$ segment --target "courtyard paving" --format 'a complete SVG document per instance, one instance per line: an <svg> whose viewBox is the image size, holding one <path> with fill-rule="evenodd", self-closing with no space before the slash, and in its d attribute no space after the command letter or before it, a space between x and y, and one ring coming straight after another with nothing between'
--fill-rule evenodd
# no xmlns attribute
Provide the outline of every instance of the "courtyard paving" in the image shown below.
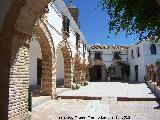
<svg viewBox="0 0 160 120"><path fill-rule="evenodd" d="M136 84L125 83L117 82L110 83L106 82L105 83L101 83L95 82L97 83L91 83L87 86L82 87L78 90L75 91L66 89L65 91L59 93L59 94L68 95L77 95L98 96L102 96L102 100L92 100L70 99L66 99L50 100L38 106L34 107L32 112L30 113L32 116L32 120L81 120L79 119L88 120L121 120L159 120L160 118L160 108L159 104L155 101L117 101L117 97L127 96L128 97L155 97L147 87L144 83Z"/></svg>
<svg viewBox="0 0 160 120"><path fill-rule="evenodd" d="M154 94L152 94L151 90L147 87L145 83L133 83L131 82L127 83L123 82L125 83L119 82L89 82L89 85L85 86L81 86L81 88L77 90L67 90L58 94L60 96L87 96L104 97L137 97L142 98L140 97L149 98L155 98Z"/></svg>

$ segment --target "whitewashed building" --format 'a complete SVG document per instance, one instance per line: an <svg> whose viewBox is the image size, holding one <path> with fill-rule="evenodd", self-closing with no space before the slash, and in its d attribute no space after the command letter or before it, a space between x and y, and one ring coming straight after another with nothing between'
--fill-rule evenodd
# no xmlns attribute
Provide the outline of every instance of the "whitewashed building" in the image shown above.
<svg viewBox="0 0 160 120"><path fill-rule="evenodd" d="M116 63L119 62L128 63L128 48L127 46L111 45L94 45L92 46L91 47L90 64L91 65L90 74L91 80L97 80L108 81L108 75L111 79L116 80L121 80L122 78L121 71L121 67Z"/></svg>
<svg viewBox="0 0 160 120"><path fill-rule="evenodd" d="M135 44L127 46L123 46L113 45L112 46L106 45L95 45L91 46L91 54L90 59L91 67L90 71L91 75L90 76L90 80L100 80L104 81L117 80L123 80L125 79L122 74L121 65L117 64L119 62L125 63L129 65L130 67L130 72L129 79L130 81L141 82L145 82L144 77L146 74L146 66L153 64L154 66L157 59L158 58L160 58L160 45L157 43L152 43L150 40L146 39L148 40L143 40L138 42Z"/></svg>
<svg viewBox="0 0 160 120"><path fill-rule="evenodd" d="M133 45L130 45L128 51L128 62L130 65L130 81L135 81L144 82L144 77L146 74L146 66L151 65L151 64L155 65L156 59L160 57L160 47L158 43L153 43L148 40L144 40L140 41Z"/></svg>
<svg viewBox="0 0 160 120"><path fill-rule="evenodd" d="M54 53L55 51L56 67L56 82L58 85L61 84L66 84L64 78L65 80L65 59L72 62L72 66L68 65L68 68L71 67L71 73L71 77L72 81L76 82L76 79L82 79L82 76L85 76L83 75L79 75L79 78L76 78L76 77L78 73L76 73L76 64L78 65L78 63L74 63L78 58L79 62L79 67L81 63L87 65L88 63L88 52L89 47L79 27L79 20L78 22L79 10L71 3L66 6L63 0L57 0L50 3L46 7L44 16L42 17L40 21L37 21L37 24L43 28L45 26L48 33L52 39L51 41L53 45ZM43 67L42 66L43 62L42 53L43 52L41 48L42 46L38 39L42 36L40 36L36 35L39 34L35 32L35 34L33 34L32 40L30 45L29 58L29 67L30 87L41 86L42 72ZM60 49L63 45L67 48L68 52L67 54L66 52Z"/></svg>

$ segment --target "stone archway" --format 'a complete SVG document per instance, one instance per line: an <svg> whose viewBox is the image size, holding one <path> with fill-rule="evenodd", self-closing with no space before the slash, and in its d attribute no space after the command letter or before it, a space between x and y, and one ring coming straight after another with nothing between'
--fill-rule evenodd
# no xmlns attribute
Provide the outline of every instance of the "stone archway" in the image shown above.
<svg viewBox="0 0 160 120"><path fill-rule="evenodd" d="M2 87L0 89L1 94L0 97L0 119L6 120L17 119L27 119L29 118L28 113L28 100L29 68L29 42L31 39L31 34L34 28L35 24L35 23L45 7L50 1L51 0L41 0L43 1L35 0L12 0L11 3L8 13L7 13L1 30L0 37L0 78L1 78L0 82ZM1 4L0 7L2 7L3 9L3 4Z"/></svg>
<svg viewBox="0 0 160 120"><path fill-rule="evenodd" d="M38 23L35 28L35 33L34 33L35 35L38 39L39 44L40 44L42 56L42 69L41 86L41 90L42 94L47 95L51 95L55 94L55 87L56 89L55 80L56 78L55 73L56 69L55 62L55 51L52 37L51 36L49 31L48 30L46 25L42 21L38 21Z"/></svg>
<svg viewBox="0 0 160 120"><path fill-rule="evenodd" d="M64 40L58 45L57 50L57 55L55 56L58 56L59 51L61 51L63 55L64 61L64 87L70 88L73 81L72 68L72 55L69 44L67 41L68 40Z"/></svg>
<svg viewBox="0 0 160 120"><path fill-rule="evenodd" d="M95 63L91 66L90 67L90 79L91 81L95 79L93 78L97 78L97 74L100 74L98 75L99 77L99 81L106 81L107 79L107 72L106 65L100 61L95 61Z"/></svg>
<svg viewBox="0 0 160 120"><path fill-rule="evenodd" d="M75 64L72 66L75 66L75 72L74 70L75 74L75 83L80 83L82 80L82 66L81 61L80 54L78 51L75 55L73 64Z"/></svg>

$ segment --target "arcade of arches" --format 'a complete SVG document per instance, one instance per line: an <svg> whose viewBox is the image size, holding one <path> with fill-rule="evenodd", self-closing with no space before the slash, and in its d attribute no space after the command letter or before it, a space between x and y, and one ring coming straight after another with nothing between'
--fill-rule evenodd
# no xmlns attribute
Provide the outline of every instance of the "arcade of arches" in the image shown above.
<svg viewBox="0 0 160 120"><path fill-rule="evenodd" d="M42 58L42 65L41 86L41 90L43 94L48 95L55 95L56 91L56 63L57 53L55 56L55 50L53 42L54 42L54 37L53 40L47 28L43 22L38 20L39 16L42 16L43 10L51 0L33 0L35 1L30 0L24 1L26 0L13 0L9 10L3 24L0 36L0 78L1 78L0 82L2 87L0 89L1 92L0 97L0 119L5 120L11 120L16 119L21 120L25 120L29 119L28 110L28 100L29 78L29 51L32 35L33 29L35 30L34 33L39 43L41 48ZM65 39L58 47L57 51L61 51L64 59L64 87L71 87L71 83L73 82L73 77L72 54L69 46ZM83 62L81 69L81 78L76 77L79 82L79 79L84 80L86 76L86 66ZM76 73L80 73L79 68Z"/></svg>

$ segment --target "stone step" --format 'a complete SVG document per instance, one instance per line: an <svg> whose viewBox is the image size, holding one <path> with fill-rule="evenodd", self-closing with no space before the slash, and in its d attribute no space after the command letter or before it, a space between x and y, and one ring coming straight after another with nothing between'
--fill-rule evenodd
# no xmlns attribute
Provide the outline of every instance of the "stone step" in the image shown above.
<svg viewBox="0 0 160 120"><path fill-rule="evenodd" d="M76 99L89 100L101 100L102 98L103 97L99 97L85 96L57 96L57 100L58 98L63 99Z"/></svg>
<svg viewBox="0 0 160 120"><path fill-rule="evenodd" d="M144 98L142 97L143 98L138 97L140 98L136 97L117 97L117 101L159 101L159 99L152 97L154 98Z"/></svg>

